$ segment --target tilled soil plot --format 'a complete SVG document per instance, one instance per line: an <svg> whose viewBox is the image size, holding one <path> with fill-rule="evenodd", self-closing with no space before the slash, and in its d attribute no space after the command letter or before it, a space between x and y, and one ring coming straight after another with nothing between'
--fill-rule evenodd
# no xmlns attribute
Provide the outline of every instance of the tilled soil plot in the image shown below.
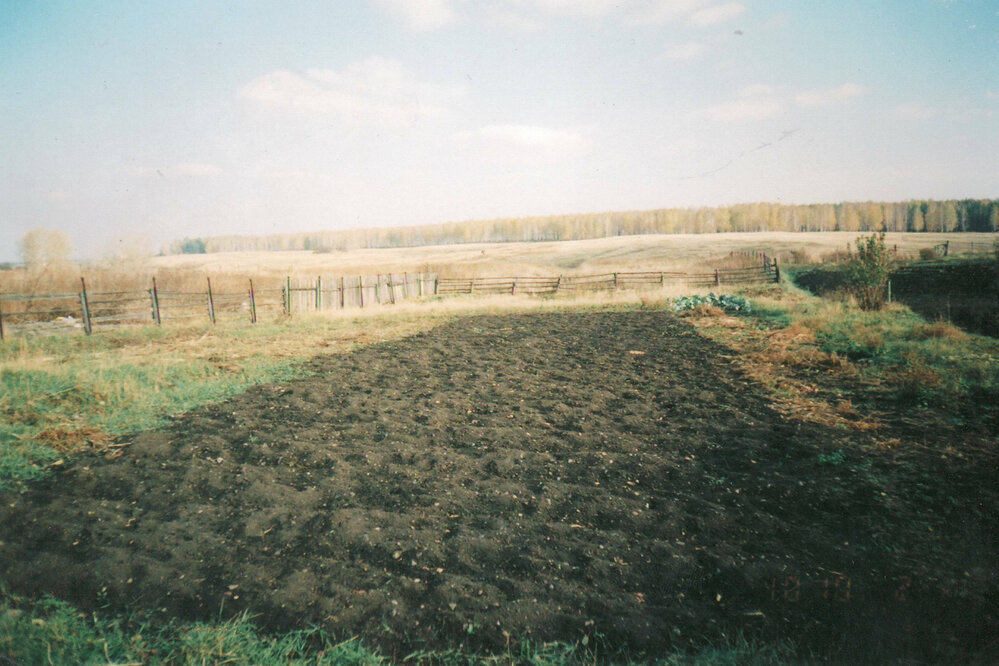
<svg viewBox="0 0 999 666"><path fill-rule="evenodd" d="M938 485L889 459L865 460L858 433L783 420L726 358L727 352L667 312L635 311L475 317L404 340L311 361L309 378L255 388L235 399L183 415L167 428L134 436L120 457L82 456L56 476L23 494L5 496L0 511L0 578L22 594L50 593L88 608L125 606L157 615L204 619L248 610L268 630L318 624L343 637L357 635L391 650L448 645L501 648L510 641L602 637L608 646L650 653L735 629L790 638L817 648L849 642L861 655L985 646L995 630L995 493L979 495L995 470L946 467ZM960 577L964 587L942 585Z"/></svg>

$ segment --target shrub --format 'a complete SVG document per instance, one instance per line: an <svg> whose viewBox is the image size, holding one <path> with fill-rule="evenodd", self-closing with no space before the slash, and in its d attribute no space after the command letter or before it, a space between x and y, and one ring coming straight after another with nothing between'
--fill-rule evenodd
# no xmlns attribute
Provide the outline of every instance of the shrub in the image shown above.
<svg viewBox="0 0 999 666"><path fill-rule="evenodd" d="M935 259L937 256L936 249L933 247L924 247L919 250L919 258L922 260L927 261Z"/></svg>
<svg viewBox="0 0 999 666"><path fill-rule="evenodd" d="M856 244L857 253L852 256L850 261L844 268L844 277L848 292L855 297L860 307L865 310L881 310L886 300L886 287L893 264L893 258L885 243L883 233L857 239Z"/></svg>

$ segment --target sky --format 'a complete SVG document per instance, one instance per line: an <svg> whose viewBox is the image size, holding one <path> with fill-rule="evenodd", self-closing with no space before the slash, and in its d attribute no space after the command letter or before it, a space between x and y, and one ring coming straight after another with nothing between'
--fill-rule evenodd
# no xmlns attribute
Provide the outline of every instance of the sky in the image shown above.
<svg viewBox="0 0 999 666"><path fill-rule="evenodd" d="M0 0L0 261L18 260L18 239L35 227L65 231L78 258L99 259L129 246L156 250L176 238L420 224L500 217L733 204L760 201L790 203L999 197L999 1L989 0L332 0L266 1Z"/></svg>

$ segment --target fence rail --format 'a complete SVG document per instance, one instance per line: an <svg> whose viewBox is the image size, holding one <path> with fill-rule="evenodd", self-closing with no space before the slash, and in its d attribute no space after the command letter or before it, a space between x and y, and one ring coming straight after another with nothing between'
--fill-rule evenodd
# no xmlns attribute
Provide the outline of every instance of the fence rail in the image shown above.
<svg viewBox="0 0 999 666"><path fill-rule="evenodd" d="M633 289L656 285L715 286L779 281L780 266L775 260L764 258L765 263L757 267L734 269L719 269L703 273L659 272L622 272L575 276L539 277L441 278L438 282L438 294L496 294L500 293L553 294L562 291L587 291Z"/></svg>

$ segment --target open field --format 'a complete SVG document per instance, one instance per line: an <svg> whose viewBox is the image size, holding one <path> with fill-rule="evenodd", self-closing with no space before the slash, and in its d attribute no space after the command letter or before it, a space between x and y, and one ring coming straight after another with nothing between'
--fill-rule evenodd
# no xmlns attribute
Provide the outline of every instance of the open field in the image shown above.
<svg viewBox="0 0 999 666"><path fill-rule="evenodd" d="M243 273L253 276L275 276L355 275L376 272L437 272L446 277L581 274L590 272L658 270L726 267L732 253L766 252L770 256L794 257L800 263L808 258L816 260L829 253L845 251L861 233L843 232L764 232L625 236L576 241L463 244L409 248L363 249L326 253L300 251L280 252L240 252L164 256L152 259L153 269L184 269L209 275ZM903 252L914 253L949 240L964 247L974 243L987 252L997 239L995 234L892 233L886 235L886 242Z"/></svg>

